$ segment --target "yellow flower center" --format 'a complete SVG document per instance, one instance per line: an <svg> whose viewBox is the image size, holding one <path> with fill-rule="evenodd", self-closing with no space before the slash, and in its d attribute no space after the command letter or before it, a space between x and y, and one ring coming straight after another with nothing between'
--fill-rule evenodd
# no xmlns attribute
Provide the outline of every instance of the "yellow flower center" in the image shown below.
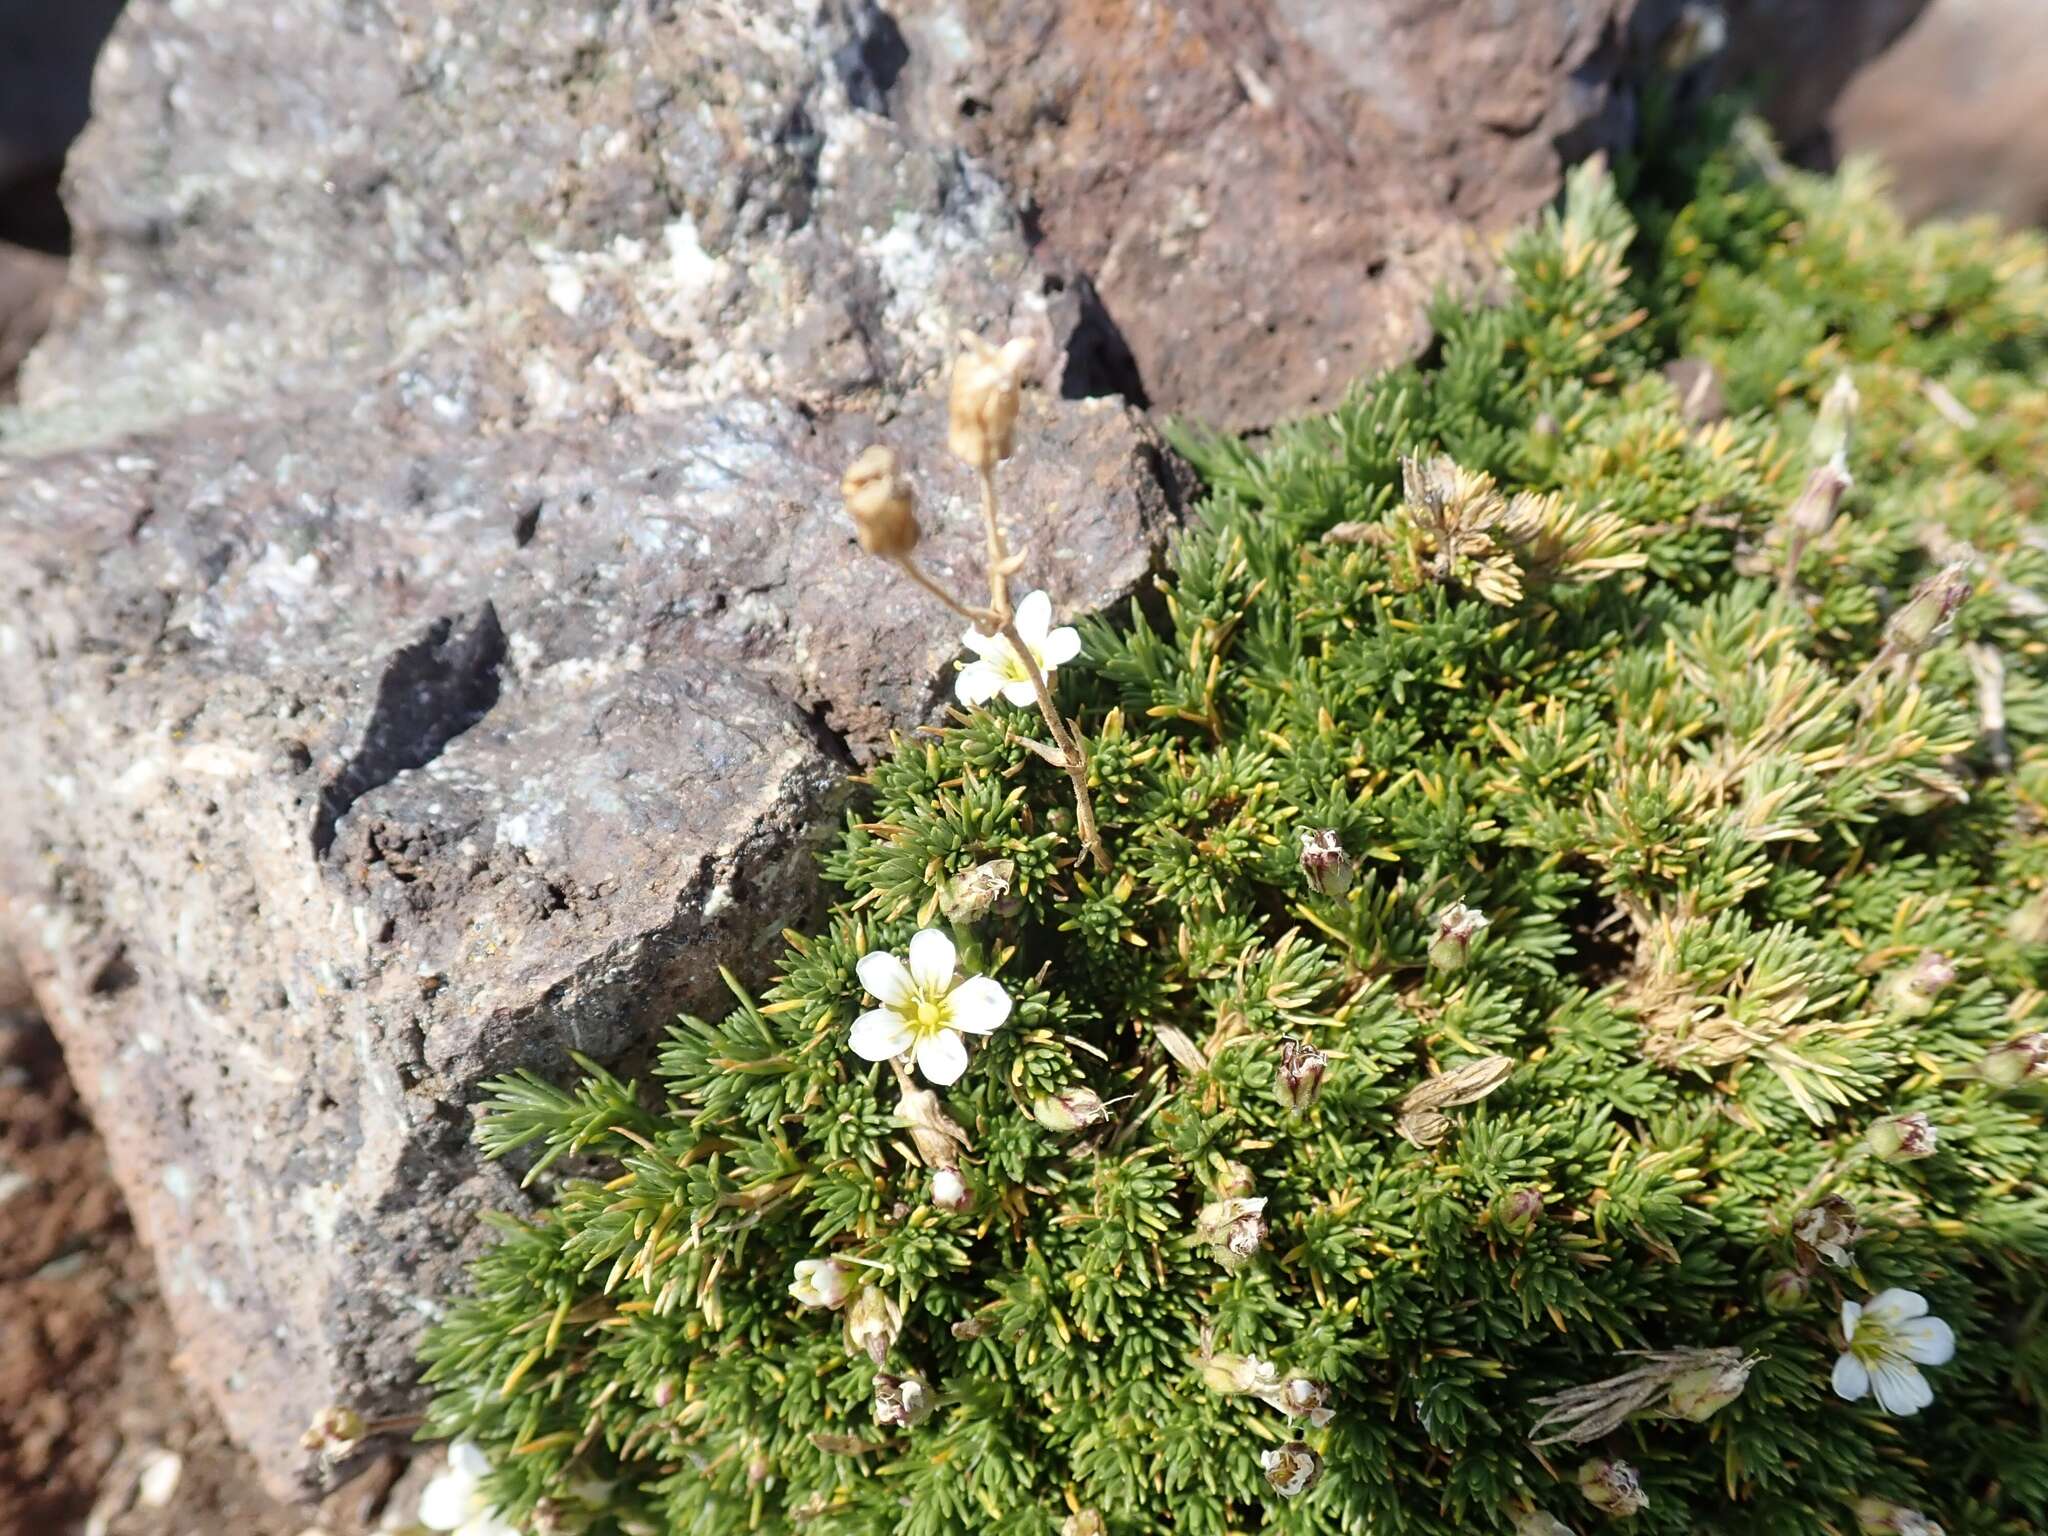
<svg viewBox="0 0 2048 1536"><path fill-rule="evenodd" d="M942 1021L942 1011L938 1003L927 998L920 998L916 1005L915 1026L922 1033L934 1032L939 1028Z"/></svg>

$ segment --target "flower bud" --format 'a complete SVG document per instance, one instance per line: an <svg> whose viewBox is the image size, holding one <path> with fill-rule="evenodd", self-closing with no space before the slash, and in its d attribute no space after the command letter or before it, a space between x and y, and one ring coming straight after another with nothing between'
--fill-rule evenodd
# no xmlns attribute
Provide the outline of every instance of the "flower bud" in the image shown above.
<svg viewBox="0 0 2048 1536"><path fill-rule="evenodd" d="M1582 1495L1596 1508L1616 1519L1630 1517L1647 1507L1649 1500L1642 1490L1636 1469L1624 1461L1597 1458L1584 1462L1577 1475L1577 1482Z"/></svg>
<svg viewBox="0 0 2048 1536"><path fill-rule="evenodd" d="M1680 1373L1669 1382L1666 1407L1673 1416L1700 1423L1741 1396L1757 1357L1733 1358L1734 1351L1729 1351L1730 1358L1719 1362L1705 1363Z"/></svg>
<svg viewBox="0 0 2048 1536"><path fill-rule="evenodd" d="M957 1168L941 1167L933 1173L930 1188L931 1203L940 1209L956 1214L966 1212L972 1208L974 1201L972 1192Z"/></svg>
<svg viewBox="0 0 2048 1536"><path fill-rule="evenodd" d="M915 517L914 494L894 452L884 445L873 445L863 451L846 470L841 481L842 499L854 523L859 544L868 554L897 559L913 551L921 534Z"/></svg>
<svg viewBox="0 0 2048 1536"><path fill-rule="evenodd" d="M1850 447L1855 417L1860 402L1858 393L1848 372L1837 375L1821 402L1809 441L1809 450L1814 460L1824 465L1845 462Z"/></svg>
<svg viewBox="0 0 2048 1536"><path fill-rule="evenodd" d="M1940 993L1955 982L1958 973L1954 963L1940 952L1929 950L1922 953L1912 966L1895 972L1887 979L1882 990L1883 1004L1895 1016L1923 1017L1930 1013Z"/></svg>
<svg viewBox="0 0 2048 1536"><path fill-rule="evenodd" d="M1847 1268L1852 1261L1852 1250L1862 1231L1853 1206L1843 1197L1830 1195L1802 1213L1794 1222L1793 1235L1801 1247L1832 1267Z"/></svg>
<svg viewBox="0 0 2048 1536"><path fill-rule="evenodd" d="M852 1268L838 1260L829 1258L798 1261L794 1267L794 1278L789 1288L791 1295L804 1307L835 1309L845 1304L854 1289L854 1274Z"/></svg>
<svg viewBox="0 0 2048 1536"><path fill-rule="evenodd" d="M1084 1087L1068 1089L1059 1094L1042 1096L1033 1101L1030 1111L1034 1119L1047 1130L1064 1134L1102 1123L1109 1116L1102 1100L1093 1091Z"/></svg>
<svg viewBox="0 0 2048 1536"><path fill-rule="evenodd" d="M1573 1531L1565 1523L1541 1509L1531 1507L1517 1511L1513 1516L1515 1536L1574 1536Z"/></svg>
<svg viewBox="0 0 2048 1536"><path fill-rule="evenodd" d="M959 459L979 470L988 470L1014 452L1015 424L1020 404L1020 377L1033 358L1035 343L1028 337L1016 337L998 348L975 336L963 334L951 376L949 398L949 448Z"/></svg>
<svg viewBox="0 0 2048 1536"><path fill-rule="evenodd" d="M1283 1497L1292 1498L1311 1489L1319 1479L1322 1471L1322 1460L1318 1454L1301 1441L1292 1441L1261 1452L1261 1464L1269 1485Z"/></svg>
<svg viewBox="0 0 2048 1536"><path fill-rule="evenodd" d="M1343 895L1353 884L1354 865L1344 851L1335 830L1302 828L1299 835L1301 843L1299 862L1307 883L1318 894L1335 897Z"/></svg>
<svg viewBox="0 0 2048 1536"><path fill-rule="evenodd" d="M1921 654L1952 627L1954 615L1973 591L1967 575L1970 562L1959 559L1919 585L1906 603L1893 614L1884 630L1887 646L1894 652L1910 656Z"/></svg>
<svg viewBox="0 0 2048 1536"><path fill-rule="evenodd" d="M964 924L978 921L1002 906L1011 888L1015 873L1015 860L1004 858L982 863L957 873L942 887L939 896L940 910L949 922Z"/></svg>
<svg viewBox="0 0 2048 1536"><path fill-rule="evenodd" d="M1837 462L1823 462L1810 473L1788 516L1789 526L1797 533L1806 537L1818 537L1832 525L1842 497L1854 483L1847 471Z"/></svg>
<svg viewBox="0 0 2048 1536"><path fill-rule="evenodd" d="M1428 950L1428 958L1432 966L1444 971L1456 971L1466 964L1471 940L1489 925L1489 918L1457 901L1438 914L1435 932Z"/></svg>
<svg viewBox="0 0 2048 1536"><path fill-rule="evenodd" d="M1267 1201L1264 1197L1253 1198L1232 1197L1210 1202L1197 1215L1196 1238L1225 1269L1238 1269L1257 1254L1267 1233L1267 1224L1263 1214Z"/></svg>
<svg viewBox="0 0 2048 1536"><path fill-rule="evenodd" d="M1872 1123L1867 1133L1868 1145L1875 1156L1888 1163L1920 1159L1932 1155L1937 1149L1938 1132L1926 1114L1918 1112L1906 1115L1882 1117Z"/></svg>
<svg viewBox="0 0 2048 1536"><path fill-rule="evenodd" d="M874 1417L879 1426L912 1429L930 1416L933 1406L930 1388L920 1377L913 1375L900 1377L880 1372L875 1378Z"/></svg>
<svg viewBox="0 0 2048 1536"><path fill-rule="evenodd" d="M345 1406L335 1405L321 1411L301 1437L301 1449L318 1452L324 1456L335 1457L346 1455L367 1434L367 1426L359 1413Z"/></svg>
<svg viewBox="0 0 2048 1536"><path fill-rule="evenodd" d="M1796 1270L1785 1269L1772 1272L1763 1282L1763 1303L1767 1311L1780 1316L1803 1309L1807 1303L1811 1287L1810 1278Z"/></svg>
<svg viewBox="0 0 2048 1536"><path fill-rule="evenodd" d="M1304 1113L1320 1097L1329 1059L1323 1051L1298 1039L1290 1037L1282 1041L1279 1066L1275 1081L1275 1092L1281 1103L1296 1114Z"/></svg>
<svg viewBox="0 0 2048 1536"><path fill-rule="evenodd" d="M1061 1525L1060 1536L1106 1536L1107 1526L1101 1514L1093 1508L1084 1508L1068 1515Z"/></svg>
<svg viewBox="0 0 2048 1536"><path fill-rule="evenodd" d="M900 1309L880 1285L864 1285L845 1312L845 1332L849 1352L866 1355L877 1367L884 1362L901 1330L902 1316Z"/></svg>
<svg viewBox="0 0 2048 1536"><path fill-rule="evenodd" d="M1493 1208L1494 1220L1508 1233L1519 1236L1531 1232L1543 1213L1543 1201L1539 1192L1528 1187L1505 1193L1496 1199Z"/></svg>
<svg viewBox="0 0 2048 1536"><path fill-rule="evenodd" d="M992 1325L989 1319L980 1315L954 1322L948 1330L955 1339L963 1341L971 1341L985 1336Z"/></svg>
<svg viewBox="0 0 2048 1536"><path fill-rule="evenodd" d="M1278 1391L1280 1383L1276 1367L1256 1355L1217 1354L1210 1351L1205 1333L1203 1351L1193 1359L1206 1387L1222 1395L1256 1395L1264 1399Z"/></svg>
<svg viewBox="0 0 2048 1536"><path fill-rule="evenodd" d="M1862 1536L1944 1536L1942 1528L1919 1511L1878 1498L1866 1497L1857 1501L1855 1515Z"/></svg>
<svg viewBox="0 0 2048 1536"><path fill-rule="evenodd" d="M1996 1087L2007 1089L2014 1088L2031 1078L2048 1074L2048 1034L2035 1033L2024 1036L1996 1048L1983 1058L1978 1069L1981 1076Z"/></svg>

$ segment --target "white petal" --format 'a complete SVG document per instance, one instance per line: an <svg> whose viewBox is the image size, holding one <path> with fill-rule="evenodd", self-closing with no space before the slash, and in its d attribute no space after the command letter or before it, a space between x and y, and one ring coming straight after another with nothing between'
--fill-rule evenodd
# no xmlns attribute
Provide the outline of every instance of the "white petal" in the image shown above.
<svg viewBox="0 0 2048 1536"><path fill-rule="evenodd" d="M903 1015L891 1009L877 1009L863 1013L855 1021L849 1036L849 1045L855 1054L869 1061L885 1061L906 1052L913 1042L914 1036L908 1021Z"/></svg>
<svg viewBox="0 0 2048 1536"><path fill-rule="evenodd" d="M886 1006L899 1006L911 1000L914 990L910 973L894 955L881 951L865 954L856 964L856 973L864 988Z"/></svg>
<svg viewBox="0 0 2048 1536"><path fill-rule="evenodd" d="M1845 1400L1856 1401L1868 1395L1870 1388L1870 1375L1863 1363L1852 1354L1844 1353L1839 1356L1832 1373L1831 1383L1836 1394Z"/></svg>
<svg viewBox="0 0 2048 1536"><path fill-rule="evenodd" d="M1865 1312L1873 1321L1880 1322L1888 1327L1894 1327L1908 1320L1926 1315L1929 1309L1926 1299L1917 1292L1900 1288L1890 1288L1879 1293L1866 1304Z"/></svg>
<svg viewBox="0 0 2048 1536"><path fill-rule="evenodd" d="M1040 660L1043 668L1049 671L1072 660L1079 655L1081 648L1081 639L1077 630L1070 626L1063 626L1049 632L1039 650Z"/></svg>
<svg viewBox="0 0 2048 1536"><path fill-rule="evenodd" d="M962 1037L953 1030L942 1030L925 1037L916 1044L916 1058L918 1069L925 1079L936 1085L948 1085L958 1080L968 1066L968 1053Z"/></svg>
<svg viewBox="0 0 2048 1536"><path fill-rule="evenodd" d="M961 644L981 658L998 660L1010 654L1012 649L1009 645L1006 637L999 633L986 633L971 628L961 636Z"/></svg>
<svg viewBox="0 0 2048 1536"><path fill-rule="evenodd" d="M465 1439L456 1441L451 1444L448 1455L448 1464L458 1472L473 1482L479 1482L490 1474L491 1464L482 1449L473 1442Z"/></svg>
<svg viewBox="0 0 2048 1536"><path fill-rule="evenodd" d="M1841 1317L1845 1339L1853 1341L1859 1321L1864 1311L1864 1305L1845 1300L1842 1304Z"/></svg>
<svg viewBox="0 0 2048 1536"><path fill-rule="evenodd" d="M957 960L954 944L942 931L930 928L919 930L910 941L908 956L910 978L922 995L935 999L944 994L953 981Z"/></svg>
<svg viewBox="0 0 2048 1536"><path fill-rule="evenodd" d="M1004 674L993 661L977 660L961 668L955 678L955 694L960 702L970 707L985 704L1003 690L1005 683Z"/></svg>
<svg viewBox="0 0 2048 1536"><path fill-rule="evenodd" d="M1016 606L1013 617L1016 632L1034 652L1041 650L1051 628L1052 612L1050 597L1043 591L1033 591L1025 596Z"/></svg>
<svg viewBox="0 0 2048 1536"><path fill-rule="evenodd" d="M953 1027L973 1034L988 1034L998 1028L1008 1017L1012 1004L1006 990L992 977L978 976L965 979L948 995L949 1021Z"/></svg>
<svg viewBox="0 0 2048 1536"><path fill-rule="evenodd" d="M501 1518L495 1510L489 1510L474 1518L461 1527L455 1536L521 1536L519 1530Z"/></svg>
<svg viewBox="0 0 2048 1536"><path fill-rule="evenodd" d="M1947 1323L1935 1317L1928 1316L1912 1319L1899 1326L1894 1335L1898 1351L1909 1360L1924 1365L1940 1365L1948 1363L1954 1357L1955 1345L1952 1329Z"/></svg>
<svg viewBox="0 0 2048 1536"><path fill-rule="evenodd" d="M474 1479L451 1467L435 1475L422 1492L416 1515L418 1522L431 1530L451 1532L462 1526L472 1515L476 1487Z"/></svg>
<svg viewBox="0 0 2048 1536"><path fill-rule="evenodd" d="M1036 705L1038 696L1034 684L1027 678L1006 682L1001 689L1002 695L1006 701L1020 708L1030 708Z"/></svg>
<svg viewBox="0 0 2048 1536"><path fill-rule="evenodd" d="M1876 1363L1870 1371L1872 1391L1880 1407L1888 1413L1900 1416L1912 1416L1933 1401L1932 1388L1914 1365L1899 1359L1885 1359Z"/></svg>

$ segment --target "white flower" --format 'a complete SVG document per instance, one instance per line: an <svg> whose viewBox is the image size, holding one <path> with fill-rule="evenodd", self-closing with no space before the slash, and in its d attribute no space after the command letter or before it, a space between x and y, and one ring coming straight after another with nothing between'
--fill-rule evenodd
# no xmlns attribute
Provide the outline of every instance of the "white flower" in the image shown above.
<svg viewBox="0 0 2048 1536"><path fill-rule="evenodd" d="M1933 1401L1933 1392L1917 1366L1946 1364L1954 1355L1954 1333L1944 1321L1928 1315L1928 1302L1916 1292L1895 1288L1882 1291L1865 1303L1843 1302L1842 1323L1848 1350L1839 1357L1831 1375L1834 1392L1852 1402L1873 1394L1880 1408L1892 1415L1911 1416Z"/></svg>
<svg viewBox="0 0 2048 1536"><path fill-rule="evenodd" d="M854 1288L854 1277L850 1267L836 1259L799 1260L794 1267L794 1278L789 1288L790 1294L801 1304L807 1307L834 1309L844 1304Z"/></svg>
<svg viewBox="0 0 2048 1536"><path fill-rule="evenodd" d="M961 642L978 657L960 668L956 680L956 697L969 707L982 704L999 694L1014 706L1031 707L1036 701L1036 693L1022 658L1006 636L969 630ZM1056 669L1080 654L1080 637L1073 627L1051 628L1052 614L1050 598L1042 591L1033 591L1016 604L1014 626L1037 663L1040 673L1049 680Z"/></svg>
<svg viewBox="0 0 2048 1536"><path fill-rule="evenodd" d="M937 929L923 929L910 940L907 965L881 950L864 955L855 968L862 984L882 1005L859 1015L852 1027L850 1043L855 1053L868 1061L883 1061L914 1051L918 1070L929 1081L943 1086L957 1081L967 1068L968 1054L961 1032L986 1035L998 1028L1009 1015L1012 1000L994 978L979 976L955 980L957 954L951 940Z"/></svg>
<svg viewBox="0 0 2048 1536"><path fill-rule="evenodd" d="M452 1532L459 1536L519 1536L515 1528L499 1518L482 1485L491 1468L487 1459L475 1443L461 1439L450 1446L445 1467L432 1478L422 1493L417 1512L417 1521L432 1531Z"/></svg>

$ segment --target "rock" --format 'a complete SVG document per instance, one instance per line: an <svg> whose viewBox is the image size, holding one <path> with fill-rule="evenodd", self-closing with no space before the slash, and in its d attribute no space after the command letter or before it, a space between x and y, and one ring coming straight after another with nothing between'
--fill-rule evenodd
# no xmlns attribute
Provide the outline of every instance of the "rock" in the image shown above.
<svg viewBox="0 0 2048 1536"><path fill-rule="evenodd" d="M721 1009L720 965L754 975L811 898L813 833L830 822L849 769L935 707L960 624L894 573L858 554L837 506L837 474L861 443L886 434L922 478L932 567L972 588L980 526L967 475L944 458L940 405L920 395L889 425L756 399L487 437L409 417L402 383L380 402L333 398L265 418L215 415L158 435L0 468L0 698L15 723L0 790L13 808L0 861L12 931L155 1256L193 1368L274 1478L302 1471L297 1435L330 1402L381 1411L403 1406L417 1330L486 1209L517 1204L516 1190L470 1152L470 1109L484 1080L521 1066L562 1077L570 1047L612 1062L643 1051L677 1012ZM1171 515L1156 442L1121 405L1037 401L1011 494L1034 509L1030 571L1068 612L1118 599L1150 570Z"/></svg>
<svg viewBox="0 0 2048 1536"><path fill-rule="evenodd" d="M2042 68L2044 14L2036 0L1933 0L1923 17L1852 80L1827 118L1835 152L1874 154L1887 165L1901 209L1914 218L1990 213L2015 226L2048 222L2048 72Z"/></svg>
<svg viewBox="0 0 2048 1536"><path fill-rule="evenodd" d="M1332 405L1357 376L1418 354L1433 337L1426 310L1437 288L1468 289L1490 271L1490 240L1555 197L1565 165L1591 150L1626 146L1635 121L1626 32L1632 18L1653 32L1675 7L1620 0L1448 0L1394 5L1378 0L1203 0L1163 6L1116 0L913 0L892 9L908 39L904 114L988 162L1031 211L1042 261L1091 283L1135 365L1124 382L1160 409L1243 430Z"/></svg>
<svg viewBox="0 0 2048 1536"><path fill-rule="evenodd" d="M51 307L63 280L64 262L59 258L0 242L0 405L12 398L16 373L21 362L47 325Z"/></svg>
<svg viewBox="0 0 2048 1536"><path fill-rule="evenodd" d="M1718 67L1723 84L1752 88L1757 106L1788 154L1798 159L1825 163L1830 157L1828 135L1830 115L1846 86L1930 6L1927 0L1719 0L1726 17L1727 50Z"/></svg>
<svg viewBox="0 0 2048 1536"><path fill-rule="evenodd" d="M411 1405L417 1331L480 1237L477 1216L519 1196L469 1145L480 1083L521 1066L562 1078L570 1049L630 1063L680 1011L722 1008L721 965L753 978L812 901L811 843L834 819L851 769L941 706L960 622L856 548L837 504L840 469L868 441L890 440L921 480L933 568L978 580L979 519L967 474L946 457L938 373L959 327L1039 334L1053 381L1067 371L1061 335L1014 208L984 171L868 109L892 67L872 8L707 1L694 7L287 0L240 26L220 11L135 0L109 43L69 180L78 245L66 314L23 371L21 409L0 421L0 697L13 725L0 776L0 932L19 949L159 1266L189 1366L281 1491L314 1474L298 1435L330 1403L376 1413ZM1037 583L1070 612L1120 600L1151 571L1183 490L1174 461L1127 407L1031 392L1021 458L1003 472Z"/></svg>

